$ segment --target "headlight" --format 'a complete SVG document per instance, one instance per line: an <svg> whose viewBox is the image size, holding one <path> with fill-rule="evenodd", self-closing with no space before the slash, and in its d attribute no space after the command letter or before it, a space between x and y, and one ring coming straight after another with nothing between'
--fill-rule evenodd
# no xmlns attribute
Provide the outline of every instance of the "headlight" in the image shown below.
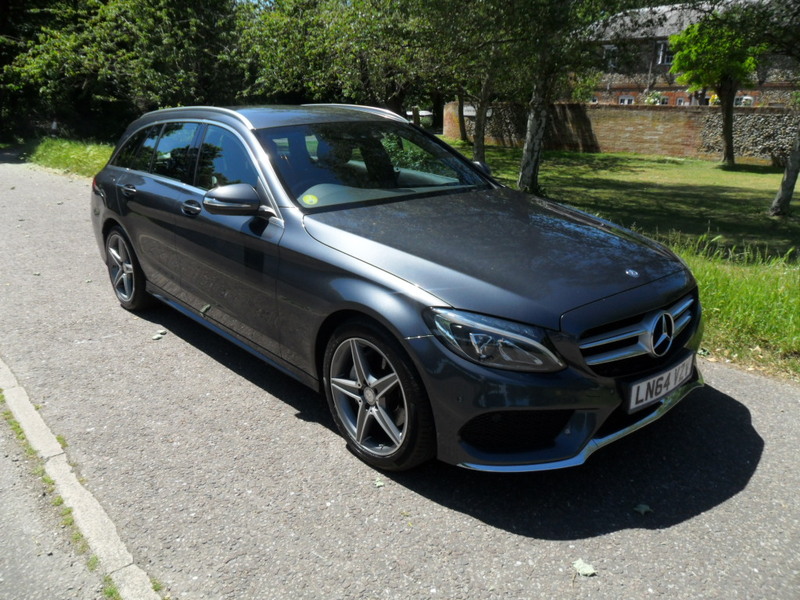
<svg viewBox="0 0 800 600"><path fill-rule="evenodd" d="M461 356L473 362L489 367L518 371L541 372L550 372L563 369L566 365L556 354L544 345L545 333L541 329L495 318L449 309L431 308L425 311L425 319L434 334L449 348Z"/></svg>

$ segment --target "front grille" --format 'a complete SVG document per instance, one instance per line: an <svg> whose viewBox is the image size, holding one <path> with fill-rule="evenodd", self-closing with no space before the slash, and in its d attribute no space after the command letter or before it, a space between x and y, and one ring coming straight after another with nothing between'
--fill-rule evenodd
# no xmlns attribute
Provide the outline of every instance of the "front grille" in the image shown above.
<svg viewBox="0 0 800 600"><path fill-rule="evenodd" d="M573 410L536 410L532 411L499 411L481 415L469 421L460 431L460 436L463 441L483 452L496 453L523 452L543 449L552 446L556 437L560 434L573 414Z"/></svg>
<svg viewBox="0 0 800 600"><path fill-rule="evenodd" d="M581 336L579 346L585 362L596 373L603 376L616 376L634 374L648 369L661 363L683 345L694 328L690 326L696 318L699 306L695 295L687 295L669 306L589 330ZM654 349L653 331L659 328L659 321L665 313L669 316L674 324L671 346L661 353L658 346Z"/></svg>

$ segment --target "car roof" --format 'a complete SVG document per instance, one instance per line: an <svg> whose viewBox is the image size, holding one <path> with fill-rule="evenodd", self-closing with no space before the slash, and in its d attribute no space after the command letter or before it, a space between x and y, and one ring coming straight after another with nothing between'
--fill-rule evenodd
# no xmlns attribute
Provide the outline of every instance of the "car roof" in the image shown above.
<svg viewBox="0 0 800 600"><path fill-rule="evenodd" d="M152 122L174 119L209 119L225 122L238 122L253 130L280 126L338 121L361 121L381 119L388 119L403 122L408 122L404 118L386 109L356 105L336 104L308 104L296 106L282 105L229 107L195 106L162 109L145 114L135 122L139 126Z"/></svg>

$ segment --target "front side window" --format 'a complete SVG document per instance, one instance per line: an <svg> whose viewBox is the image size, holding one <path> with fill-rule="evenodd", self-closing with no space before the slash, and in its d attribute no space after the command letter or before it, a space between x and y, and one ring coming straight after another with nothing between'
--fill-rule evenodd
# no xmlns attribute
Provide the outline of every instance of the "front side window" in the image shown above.
<svg viewBox="0 0 800 600"><path fill-rule="evenodd" d="M310 209L445 192L490 185L473 167L445 148L410 126L392 121L316 123L259 130L257 134L289 195L303 208Z"/></svg>
<svg viewBox="0 0 800 600"><path fill-rule="evenodd" d="M238 183L246 183L256 188L258 184L258 173L245 147L236 135L227 129L209 124L201 147L198 174L198 186L204 189L211 189L220 186Z"/></svg>
<svg viewBox="0 0 800 600"><path fill-rule="evenodd" d="M152 169L153 173L181 181L190 184L193 176L196 152L193 142L200 125L196 123L169 123L165 124L156 148L155 157Z"/></svg>

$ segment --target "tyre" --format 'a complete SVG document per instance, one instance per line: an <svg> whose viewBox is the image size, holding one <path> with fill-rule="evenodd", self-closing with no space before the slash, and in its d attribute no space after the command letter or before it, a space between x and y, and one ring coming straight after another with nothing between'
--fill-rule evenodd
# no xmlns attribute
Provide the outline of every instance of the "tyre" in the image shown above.
<svg viewBox="0 0 800 600"><path fill-rule="evenodd" d="M146 292L145 278L130 243L120 228L115 227L110 230L105 242L106 262L113 289L122 307L128 310L134 311L153 305L153 297Z"/></svg>
<svg viewBox="0 0 800 600"><path fill-rule="evenodd" d="M380 469L397 471L409 469L431 459L435 453L435 429L430 405L422 383L412 363L398 343L379 327L367 321L359 321L346 324L335 331L327 345L323 364L326 396L336 425L353 452L366 463Z"/></svg>

